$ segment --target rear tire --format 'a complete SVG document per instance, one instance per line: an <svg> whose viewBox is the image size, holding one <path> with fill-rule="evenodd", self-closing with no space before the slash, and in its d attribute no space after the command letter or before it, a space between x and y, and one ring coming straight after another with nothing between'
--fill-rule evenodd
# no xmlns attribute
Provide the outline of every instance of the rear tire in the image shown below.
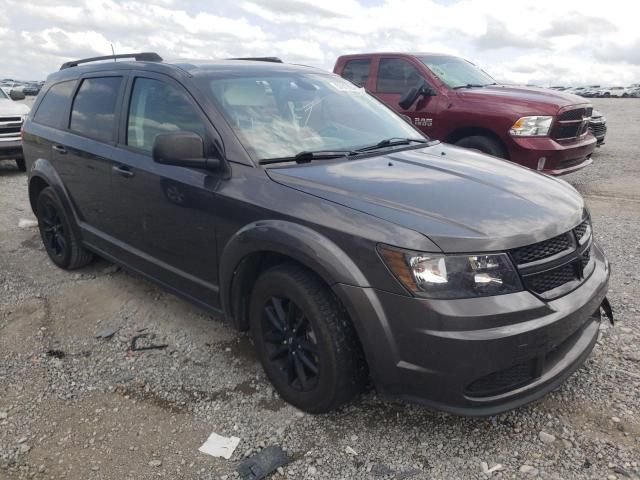
<svg viewBox="0 0 640 480"><path fill-rule="evenodd" d="M24 159L15 159L19 171L26 172L26 163Z"/></svg>
<svg viewBox="0 0 640 480"><path fill-rule="evenodd" d="M455 145L466 148L477 150L483 153L497 157L507 159L507 155L503 146L496 140L490 137L478 135L479 136L471 136L463 138L457 141Z"/></svg>
<svg viewBox="0 0 640 480"><path fill-rule="evenodd" d="M250 322L252 335L265 372L282 398L296 407L310 413L322 413L330 411L352 400L363 390L368 376L363 354L354 329L346 313L328 286L321 281L315 274L296 264L282 264L269 269L258 278L252 292L250 307Z"/></svg>
<svg viewBox="0 0 640 480"><path fill-rule="evenodd" d="M72 224L52 187L47 187L40 192L37 199L36 214L41 237L46 250L51 260L59 267L68 270L79 268L88 264L93 260L93 254L85 249L72 228Z"/></svg>

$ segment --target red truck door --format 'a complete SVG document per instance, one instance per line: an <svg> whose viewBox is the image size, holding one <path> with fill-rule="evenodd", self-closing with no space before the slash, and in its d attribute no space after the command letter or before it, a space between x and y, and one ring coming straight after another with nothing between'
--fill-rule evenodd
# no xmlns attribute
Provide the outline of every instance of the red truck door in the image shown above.
<svg viewBox="0 0 640 480"><path fill-rule="evenodd" d="M442 104L446 101L440 93L434 96L420 96L412 106L406 110L402 109L398 103L401 98L410 88L423 81L437 92L432 83L413 58L405 58L390 56L380 56L374 64L374 70L370 83L371 93L391 108L411 118L413 124L431 138L441 139L439 133L442 134L444 129L439 126L439 114Z"/></svg>

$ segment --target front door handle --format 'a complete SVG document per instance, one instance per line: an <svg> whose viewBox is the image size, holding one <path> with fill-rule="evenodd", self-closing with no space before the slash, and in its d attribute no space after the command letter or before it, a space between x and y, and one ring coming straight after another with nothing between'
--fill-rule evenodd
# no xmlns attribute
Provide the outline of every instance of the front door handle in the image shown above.
<svg viewBox="0 0 640 480"><path fill-rule="evenodd" d="M65 154L67 153L67 149L64 146L60 145L54 145L53 148L53 150L60 154Z"/></svg>
<svg viewBox="0 0 640 480"><path fill-rule="evenodd" d="M121 166L113 166L112 168L112 172L127 178L133 177L134 173L129 167L120 165Z"/></svg>

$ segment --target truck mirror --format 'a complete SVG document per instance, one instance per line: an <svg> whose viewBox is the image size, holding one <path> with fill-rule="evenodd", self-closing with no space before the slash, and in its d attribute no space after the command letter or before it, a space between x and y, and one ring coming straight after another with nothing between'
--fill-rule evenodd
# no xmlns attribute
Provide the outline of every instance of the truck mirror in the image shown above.
<svg viewBox="0 0 640 480"><path fill-rule="evenodd" d="M400 107L404 110L409 109L415 102L420 95L423 87L413 87L407 91L400 99L398 103Z"/></svg>
<svg viewBox="0 0 640 480"><path fill-rule="evenodd" d="M17 90L13 90L12 88L9 95L12 100L16 101L25 99L25 94L22 92Z"/></svg>

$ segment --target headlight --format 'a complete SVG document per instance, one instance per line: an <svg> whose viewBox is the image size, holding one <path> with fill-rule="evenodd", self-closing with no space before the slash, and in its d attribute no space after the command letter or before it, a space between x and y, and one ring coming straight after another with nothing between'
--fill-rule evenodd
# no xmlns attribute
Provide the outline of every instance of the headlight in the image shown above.
<svg viewBox="0 0 640 480"><path fill-rule="evenodd" d="M510 129L510 134L514 136L544 136L548 135L553 120L553 116L529 116L518 119Z"/></svg>
<svg viewBox="0 0 640 480"><path fill-rule="evenodd" d="M518 275L506 254L448 255L414 252L381 245L378 250L388 267L403 285L415 295L428 298L445 299L480 297L498 295L522 291L522 286Z"/></svg>

